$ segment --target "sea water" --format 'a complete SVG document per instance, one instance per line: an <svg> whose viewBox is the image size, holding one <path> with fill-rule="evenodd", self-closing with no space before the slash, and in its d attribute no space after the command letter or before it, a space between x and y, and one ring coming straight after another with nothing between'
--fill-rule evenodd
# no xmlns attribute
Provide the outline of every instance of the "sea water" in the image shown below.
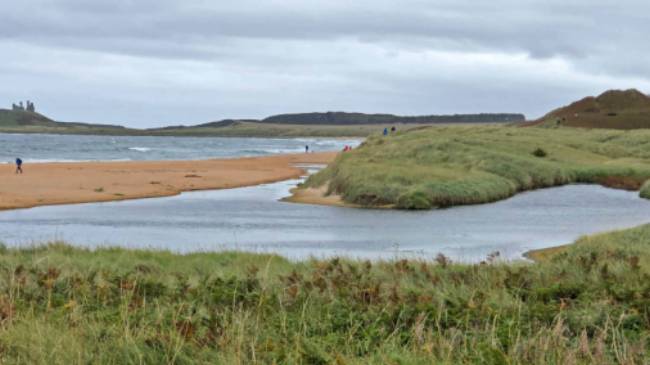
<svg viewBox="0 0 650 365"><path fill-rule="evenodd" d="M19 156L25 163L64 161L117 161L140 160L190 160L214 158L226 158L249 157L288 153L299 153L304 151L307 144L310 152L341 151L346 145L355 147L360 143L361 139L313 138L245 138L223 137L156 137L134 136L103 136L24 134L0 134L0 163L12 163Z"/></svg>

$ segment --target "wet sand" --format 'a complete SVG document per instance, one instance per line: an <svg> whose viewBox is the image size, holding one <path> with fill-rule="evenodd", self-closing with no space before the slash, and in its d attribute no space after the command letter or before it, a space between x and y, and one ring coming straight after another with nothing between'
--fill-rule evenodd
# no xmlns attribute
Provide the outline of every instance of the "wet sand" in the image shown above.
<svg viewBox="0 0 650 365"><path fill-rule="evenodd" d="M354 205L344 202L340 196L334 194L326 195L327 190L325 186L318 188L301 188L297 187L290 190L292 195L286 198L282 199L284 201L297 203L321 205L349 207L355 207Z"/></svg>
<svg viewBox="0 0 650 365"><path fill-rule="evenodd" d="M185 191L231 188L255 185L297 178L306 173L298 164L327 164L335 158L336 152L325 153L293 154L249 158L190 161L145 161L111 162L49 163L27 164L23 166L24 174L15 174L13 165L0 165L0 210L23 208L48 205L110 201L175 195Z"/></svg>

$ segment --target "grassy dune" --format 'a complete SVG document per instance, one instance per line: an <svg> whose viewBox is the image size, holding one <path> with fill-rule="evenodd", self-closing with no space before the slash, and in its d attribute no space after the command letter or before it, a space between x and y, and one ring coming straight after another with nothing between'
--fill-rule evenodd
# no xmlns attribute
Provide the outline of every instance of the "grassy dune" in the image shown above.
<svg viewBox="0 0 650 365"><path fill-rule="evenodd" d="M538 264L502 264L493 256L480 265L453 264L441 256L434 262L411 261L369 262L335 260L292 263L276 256L235 253L198 254L183 256L162 252L104 249L93 252L60 244L28 249L2 249L0 256L0 352L3 363L67 364L74 363L172 363L386 364L475 363L577 364L640 363L649 356L650 315L650 226L582 239L576 244Z"/></svg>
<svg viewBox="0 0 650 365"><path fill-rule="evenodd" d="M537 128L464 126L462 127L426 128L403 132L386 137L372 135L361 147L350 153L343 154L331 165L309 179L305 186L316 187L328 184L328 192L339 194L346 202L368 206L391 206L407 209L425 209L465 204L484 203L506 198L521 191L572 183L597 183L612 187L638 190L650 176L650 131L587 130L568 128ZM650 194L650 185L646 184L641 193L645 198Z"/></svg>

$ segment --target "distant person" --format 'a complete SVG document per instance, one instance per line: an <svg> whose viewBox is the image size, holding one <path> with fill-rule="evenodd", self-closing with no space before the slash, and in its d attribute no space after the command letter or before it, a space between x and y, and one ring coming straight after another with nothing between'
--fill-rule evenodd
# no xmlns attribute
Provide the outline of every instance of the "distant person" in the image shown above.
<svg viewBox="0 0 650 365"><path fill-rule="evenodd" d="M396 131L396 127L394 125L391 129L391 133L397 132Z"/></svg>
<svg viewBox="0 0 650 365"><path fill-rule="evenodd" d="M307 144L305 147L305 153L309 153L309 147Z"/></svg>
<svg viewBox="0 0 650 365"><path fill-rule="evenodd" d="M22 163L23 163L21 159L20 158L16 158L15 162L16 164L16 169L15 173L18 174L18 173L22 174L23 172L22 167Z"/></svg>
<svg viewBox="0 0 650 365"><path fill-rule="evenodd" d="M384 128L383 135L386 136L388 135L388 128Z"/></svg>

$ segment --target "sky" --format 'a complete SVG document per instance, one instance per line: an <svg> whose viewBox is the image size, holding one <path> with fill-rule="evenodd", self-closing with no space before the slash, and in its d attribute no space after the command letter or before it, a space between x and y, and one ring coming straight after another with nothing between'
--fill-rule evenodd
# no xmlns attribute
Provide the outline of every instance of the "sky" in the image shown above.
<svg viewBox="0 0 650 365"><path fill-rule="evenodd" d="M521 112L531 119L580 98L614 88L635 88L650 94L650 3L646 0L490 0L395 0L320 0L220 1L178 0L23 0L3 5L0 27L0 108L26 98L35 102L37 110L56 120L111 123L139 127L202 123L227 118L262 118L273 114L319 111L341 111L411 115L493 112Z"/></svg>

